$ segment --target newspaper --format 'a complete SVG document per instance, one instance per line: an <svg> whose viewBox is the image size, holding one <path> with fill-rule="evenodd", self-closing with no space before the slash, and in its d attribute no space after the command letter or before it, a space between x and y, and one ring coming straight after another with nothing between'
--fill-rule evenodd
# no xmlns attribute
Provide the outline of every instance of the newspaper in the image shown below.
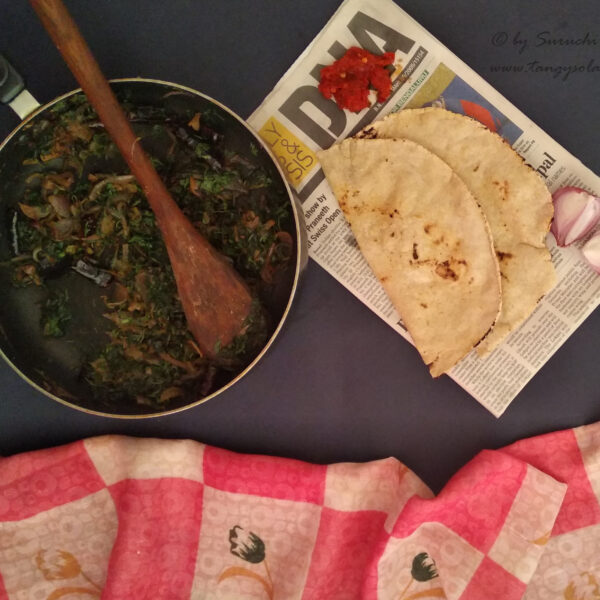
<svg viewBox="0 0 600 600"><path fill-rule="evenodd" d="M248 119L275 155L302 205L307 231L309 255L407 340L411 340L398 315L358 249L352 233L324 176L314 152L354 134L374 120L401 109L425 106L438 106L476 118L504 137L532 168L538 172L551 191L566 185L579 186L599 195L600 179L532 122L391 0L346 0L315 39L296 61L260 106ZM540 303L530 317L484 360L473 352L450 371L448 375L498 418L518 393L569 336L600 303L600 277L587 265L577 248L558 248L549 233L547 241L557 273L558 284ZM349 47L358 45L374 53L396 52L391 98L357 114L339 110L333 100L326 100L317 89L321 68L342 56Z"/></svg>

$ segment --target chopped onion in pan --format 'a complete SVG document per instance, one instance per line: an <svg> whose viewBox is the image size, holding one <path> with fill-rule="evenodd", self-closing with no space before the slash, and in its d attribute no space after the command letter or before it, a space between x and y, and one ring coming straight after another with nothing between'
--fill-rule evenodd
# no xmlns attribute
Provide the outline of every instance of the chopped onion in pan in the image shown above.
<svg viewBox="0 0 600 600"><path fill-rule="evenodd" d="M596 197L584 190L576 187L565 187L560 189L553 194L554 210L554 218L552 223L551 230L559 246L567 246L585 236L593 229L600 219L600 198Z"/></svg>

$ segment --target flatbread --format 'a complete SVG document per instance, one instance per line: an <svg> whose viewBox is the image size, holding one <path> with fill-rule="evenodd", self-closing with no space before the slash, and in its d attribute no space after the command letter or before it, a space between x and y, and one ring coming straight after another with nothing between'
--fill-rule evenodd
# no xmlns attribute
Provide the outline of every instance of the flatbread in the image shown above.
<svg viewBox="0 0 600 600"><path fill-rule="evenodd" d="M499 345L507 335L521 324L531 313L539 301L556 283L556 276L545 241L553 214L551 195L542 180L502 138L471 118L439 108L405 109L370 125L356 136L360 138L405 138L422 145L446 162L465 183L483 210L490 225L502 276L502 311L494 328L476 349L482 357Z"/></svg>
<svg viewBox="0 0 600 600"><path fill-rule="evenodd" d="M317 153L326 176L355 236L361 251L399 313L424 361L429 365L432 376L436 377L447 371L468 353L488 332L499 316L501 299L500 273L488 225L483 213L466 186L444 161L421 146L408 140L378 139L348 139L326 150Z"/></svg>

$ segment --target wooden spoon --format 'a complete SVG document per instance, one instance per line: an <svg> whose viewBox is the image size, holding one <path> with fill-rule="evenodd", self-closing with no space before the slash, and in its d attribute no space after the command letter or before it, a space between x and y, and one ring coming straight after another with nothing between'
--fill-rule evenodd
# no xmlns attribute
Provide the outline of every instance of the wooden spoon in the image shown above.
<svg viewBox="0 0 600 600"><path fill-rule="evenodd" d="M192 225L171 197L140 144L116 98L76 25L61 0L29 0L38 16L129 166L133 174L142 188L152 209L166 245L189 328L203 353L213 358L220 347L225 347L240 331L250 311L252 298L248 288L233 268Z"/></svg>

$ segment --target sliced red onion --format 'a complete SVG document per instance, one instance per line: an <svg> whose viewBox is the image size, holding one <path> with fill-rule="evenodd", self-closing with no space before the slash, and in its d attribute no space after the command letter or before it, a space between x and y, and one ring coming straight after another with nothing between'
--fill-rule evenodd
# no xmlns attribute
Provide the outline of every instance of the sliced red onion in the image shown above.
<svg viewBox="0 0 600 600"><path fill-rule="evenodd" d="M48 205L39 206L29 205L22 203L18 203L21 210L28 218L33 220L38 221L45 218L49 216L52 208Z"/></svg>
<svg viewBox="0 0 600 600"><path fill-rule="evenodd" d="M52 234L53 239L60 241L66 240L70 236L74 229L75 224L74 219L68 218L66 219L61 219L57 221L54 221L49 224Z"/></svg>
<svg viewBox="0 0 600 600"><path fill-rule="evenodd" d="M565 187L558 190L553 194L554 210L554 218L552 223L551 230L559 246L567 246L583 237L593 229L600 219L600 198L596 197L584 190L576 187Z"/></svg>
<svg viewBox="0 0 600 600"><path fill-rule="evenodd" d="M600 274L600 231L588 240L582 248L582 253L586 259L590 264L595 271Z"/></svg>
<svg viewBox="0 0 600 600"><path fill-rule="evenodd" d="M66 195L58 194L54 195L50 195L47 200L52 207L55 211L58 216L62 218L67 218L71 216L71 204L69 200Z"/></svg>

